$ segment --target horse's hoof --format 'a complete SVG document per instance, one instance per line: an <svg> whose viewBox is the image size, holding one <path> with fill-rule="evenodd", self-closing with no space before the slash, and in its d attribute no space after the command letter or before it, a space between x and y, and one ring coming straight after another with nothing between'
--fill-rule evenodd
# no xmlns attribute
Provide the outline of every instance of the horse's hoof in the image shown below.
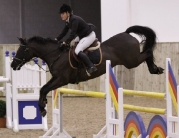
<svg viewBox="0 0 179 138"><path fill-rule="evenodd" d="M46 111L46 110L42 111L41 112L41 116L45 117L47 112Z"/></svg>
<svg viewBox="0 0 179 138"><path fill-rule="evenodd" d="M164 71L163 73L164 69L160 67L158 67L158 74L160 74L164 73Z"/></svg>
<svg viewBox="0 0 179 138"><path fill-rule="evenodd" d="M46 98L44 101L44 104L47 104L48 102Z"/></svg>

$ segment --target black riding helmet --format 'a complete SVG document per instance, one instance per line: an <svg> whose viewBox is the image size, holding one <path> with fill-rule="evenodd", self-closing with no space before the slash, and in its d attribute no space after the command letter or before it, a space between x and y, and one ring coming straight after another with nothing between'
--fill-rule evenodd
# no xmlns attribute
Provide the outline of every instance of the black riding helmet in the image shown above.
<svg viewBox="0 0 179 138"><path fill-rule="evenodd" d="M63 4L60 8L59 14L60 13L62 13L67 12L71 14L72 14L72 11L70 6L66 4Z"/></svg>

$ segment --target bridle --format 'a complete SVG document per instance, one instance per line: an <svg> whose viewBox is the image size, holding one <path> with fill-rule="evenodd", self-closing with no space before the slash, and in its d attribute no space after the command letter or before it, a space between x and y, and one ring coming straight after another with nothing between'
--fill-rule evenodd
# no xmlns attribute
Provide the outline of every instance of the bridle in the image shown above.
<svg viewBox="0 0 179 138"><path fill-rule="evenodd" d="M25 46L27 45L20 44L20 47L25 47L25 50L23 52L23 56L24 54L23 59L20 59L14 56L13 60L14 62L19 61L20 61L20 63L17 67L17 68L21 67L27 62L31 61L32 60L33 61L37 58L35 57L29 60L26 60L26 56L27 54L25 53L29 51L29 47ZM62 53L66 52L64 50L52 63L49 68L51 70L52 67L59 58L61 57ZM46 53L40 57L43 57L60 48L56 48L58 49L55 49ZM36 63L40 68L47 72L50 72L46 70L45 70L37 63Z"/></svg>
<svg viewBox="0 0 179 138"><path fill-rule="evenodd" d="M20 59L16 57L14 55L13 60L15 63L16 61L20 61L19 65L17 66L18 69L19 67L23 66L26 62L28 62L28 60L26 60L26 56L28 51L29 51L29 48L26 45L20 44L20 47L25 47L25 50L23 50L23 56L22 56L24 58ZM32 59L31 60L34 60L34 58ZM30 60L29 61L30 61Z"/></svg>

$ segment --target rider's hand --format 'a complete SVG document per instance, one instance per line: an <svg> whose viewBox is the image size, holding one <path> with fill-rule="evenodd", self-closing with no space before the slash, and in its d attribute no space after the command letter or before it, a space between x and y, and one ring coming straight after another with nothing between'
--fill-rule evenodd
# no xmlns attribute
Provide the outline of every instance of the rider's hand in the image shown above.
<svg viewBox="0 0 179 138"><path fill-rule="evenodd" d="M63 42L57 39L59 38L55 38L53 39L59 43L61 43Z"/></svg>
<svg viewBox="0 0 179 138"><path fill-rule="evenodd" d="M59 47L60 50L64 50L65 46L66 48L66 43L62 42Z"/></svg>
<svg viewBox="0 0 179 138"><path fill-rule="evenodd" d="M60 47L59 45L59 49L63 51L64 49L69 50L70 48L69 44L68 44L65 42L61 42Z"/></svg>
<svg viewBox="0 0 179 138"><path fill-rule="evenodd" d="M59 49L63 51L64 47L65 46L61 43L59 46Z"/></svg>

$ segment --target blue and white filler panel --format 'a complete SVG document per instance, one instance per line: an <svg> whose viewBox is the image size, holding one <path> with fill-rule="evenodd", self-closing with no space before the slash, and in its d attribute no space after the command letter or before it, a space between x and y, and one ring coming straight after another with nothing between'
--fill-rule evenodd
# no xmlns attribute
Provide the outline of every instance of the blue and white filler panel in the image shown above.
<svg viewBox="0 0 179 138"><path fill-rule="evenodd" d="M19 111L18 109L19 114L18 112L19 116L19 125L23 125L36 124L40 124L38 125L42 124L42 118L39 111L38 101L18 101L18 107Z"/></svg>
<svg viewBox="0 0 179 138"><path fill-rule="evenodd" d="M3 89L6 94L6 124L7 128L12 128L16 132L23 129L42 129L45 131L49 130L48 129L47 124L47 117L41 117L39 110L38 104L39 96L39 92L43 85L46 84L46 72L37 66L38 60L34 60L36 64L26 64L20 68L22 69L14 72L10 65L11 63L11 59L9 55L9 51L5 51L5 78L1 76L1 82L5 82L5 88L3 88ZM42 63L42 67L45 71L46 65L43 61ZM12 57L14 57L16 52L12 52Z"/></svg>
<svg viewBox="0 0 179 138"><path fill-rule="evenodd" d="M14 112L13 119L13 128L14 132L18 132L19 130L28 129L44 129L42 130L46 131L48 130L47 121L47 116L43 117L42 117L39 110L38 101L38 97L36 95L32 95L30 98L32 99L27 99L26 101L22 100L21 99L19 95L16 101L17 107L16 111L18 112Z"/></svg>

